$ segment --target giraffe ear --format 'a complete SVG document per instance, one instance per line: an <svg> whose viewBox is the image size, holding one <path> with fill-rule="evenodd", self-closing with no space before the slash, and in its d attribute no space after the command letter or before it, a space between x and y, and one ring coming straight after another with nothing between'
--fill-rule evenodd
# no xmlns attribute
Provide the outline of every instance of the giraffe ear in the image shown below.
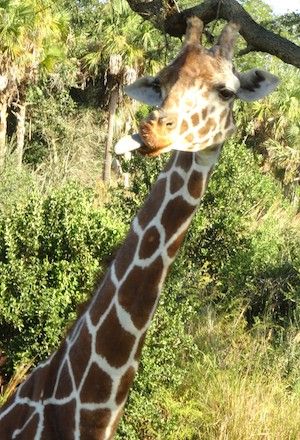
<svg viewBox="0 0 300 440"><path fill-rule="evenodd" d="M147 104L153 106L161 106L163 100L160 87L159 82L155 77L148 76L139 79L130 85L124 88L125 93L130 97L136 100Z"/></svg>
<svg viewBox="0 0 300 440"><path fill-rule="evenodd" d="M263 70L257 69L253 69L249 71L244 73L236 73L240 81L240 87L237 93L238 98L245 101L254 101L262 98L266 96L272 92L277 86L279 82L279 78Z"/></svg>

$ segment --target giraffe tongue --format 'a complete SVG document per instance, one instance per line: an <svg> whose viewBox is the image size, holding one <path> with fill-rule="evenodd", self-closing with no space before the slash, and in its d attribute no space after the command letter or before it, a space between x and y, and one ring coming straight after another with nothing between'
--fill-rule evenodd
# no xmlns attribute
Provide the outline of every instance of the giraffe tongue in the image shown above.
<svg viewBox="0 0 300 440"><path fill-rule="evenodd" d="M125 136L119 140L115 146L115 153L118 154L124 154L124 153L132 151L141 147L145 145L144 144L139 134L135 133L137 134L129 135Z"/></svg>

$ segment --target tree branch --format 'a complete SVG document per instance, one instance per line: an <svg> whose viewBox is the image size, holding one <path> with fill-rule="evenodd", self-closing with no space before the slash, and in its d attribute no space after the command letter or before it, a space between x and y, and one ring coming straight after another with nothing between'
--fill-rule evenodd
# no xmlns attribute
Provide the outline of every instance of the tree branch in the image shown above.
<svg viewBox="0 0 300 440"><path fill-rule="evenodd" d="M145 19L150 21L158 29L172 36L181 37L185 32L187 17L194 15L199 17L206 25L214 20L221 18L227 21L232 20L240 25L240 33L247 43L247 46L252 48L253 51L259 51L271 54L277 57L286 63L293 65L300 68L300 47L288 40L266 29L262 26L255 22L252 18L236 0L206 0L202 3L198 5L178 13L177 9L173 0L127 0L131 8Z"/></svg>

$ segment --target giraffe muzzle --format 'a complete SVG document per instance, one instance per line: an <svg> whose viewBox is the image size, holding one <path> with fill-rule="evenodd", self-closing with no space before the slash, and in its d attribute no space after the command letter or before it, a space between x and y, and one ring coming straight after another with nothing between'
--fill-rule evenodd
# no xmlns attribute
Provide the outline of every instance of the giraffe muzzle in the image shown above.
<svg viewBox="0 0 300 440"><path fill-rule="evenodd" d="M164 112L158 110L154 110L146 119L141 122L139 132L145 146L149 151L150 155L155 155L159 154L163 151L168 151L168 149L173 143L173 135L177 125L177 116L173 114L168 114Z"/></svg>

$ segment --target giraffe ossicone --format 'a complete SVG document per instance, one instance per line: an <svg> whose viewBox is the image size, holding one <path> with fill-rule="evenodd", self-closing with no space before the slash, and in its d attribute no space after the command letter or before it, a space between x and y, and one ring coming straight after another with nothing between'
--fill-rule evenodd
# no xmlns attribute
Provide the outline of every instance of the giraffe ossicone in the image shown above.
<svg viewBox="0 0 300 440"><path fill-rule="evenodd" d="M202 22L196 17L190 17L187 21L187 28L185 42L179 55L167 66L160 71L155 77L149 76L139 79L124 89L127 95L146 104L156 107L140 125L139 133L128 135L118 141L115 147L115 153L120 154L137 149L144 155L155 156L171 150L176 150L196 152L223 143L235 130L232 111L233 101L239 99L246 101L252 101L263 98L275 89L279 81L277 77L266 71L259 69L255 69L242 73L235 70L232 63L234 44L237 38L239 27L234 23L228 23L222 32L215 46L210 49L204 48L201 44Z"/></svg>

